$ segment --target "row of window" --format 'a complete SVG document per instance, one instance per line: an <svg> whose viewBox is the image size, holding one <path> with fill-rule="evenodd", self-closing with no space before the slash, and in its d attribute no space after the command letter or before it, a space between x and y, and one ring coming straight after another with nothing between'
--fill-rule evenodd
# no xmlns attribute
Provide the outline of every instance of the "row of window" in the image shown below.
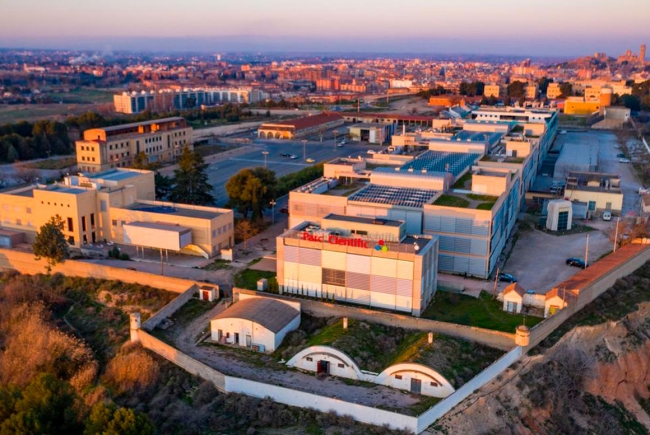
<svg viewBox="0 0 650 435"><path fill-rule="evenodd" d="M19 206L15 206L15 207L8 204L4 204L3 206L3 210L7 212L9 212L13 211L16 213L20 213L22 208ZM31 207L26 207L26 213L31 215L32 211Z"/></svg>
<svg viewBox="0 0 650 435"><path fill-rule="evenodd" d="M48 201L47 204L47 205L51 205L53 204L52 203ZM29 207L28 209L28 213L31 213L31 209ZM40 201L42 202L40 203L44 205L45 203L44 201ZM62 203L59 205L62 207L65 205ZM57 203L55 203L52 205L57 206ZM68 209L70 206L70 204L67 204Z"/></svg>
<svg viewBox="0 0 650 435"><path fill-rule="evenodd" d="M147 144L155 142L160 142L162 141L162 137L160 136L155 137L149 138L144 140L145 144Z"/></svg>
<svg viewBox="0 0 650 435"><path fill-rule="evenodd" d="M128 147L128 143L117 143L119 144L109 145L109 150L117 149L121 148ZM113 148L114 147L116 148Z"/></svg>
<svg viewBox="0 0 650 435"><path fill-rule="evenodd" d="M83 161L87 161L91 162L90 161L94 162L96 161L95 157L90 157L82 156L81 159Z"/></svg>
<svg viewBox="0 0 650 435"><path fill-rule="evenodd" d="M228 223L230 224L224 225L214 230L212 230L212 238L214 238L218 235L225 234L227 230L232 230L232 223Z"/></svg>
<svg viewBox="0 0 650 435"><path fill-rule="evenodd" d="M94 147L88 146L81 146L81 151L89 151L93 152L95 151Z"/></svg>
<svg viewBox="0 0 650 435"><path fill-rule="evenodd" d="M186 131L182 131L180 132L176 132L172 135L175 137L185 136L186 135Z"/></svg>
<svg viewBox="0 0 650 435"><path fill-rule="evenodd" d="M7 219L6 218L3 222L3 224L7 225L11 225L13 224L11 220ZM15 219L15 224L21 226L22 226L22 220L20 219ZM32 227L34 226L32 221L27 221L26 226L28 227Z"/></svg>

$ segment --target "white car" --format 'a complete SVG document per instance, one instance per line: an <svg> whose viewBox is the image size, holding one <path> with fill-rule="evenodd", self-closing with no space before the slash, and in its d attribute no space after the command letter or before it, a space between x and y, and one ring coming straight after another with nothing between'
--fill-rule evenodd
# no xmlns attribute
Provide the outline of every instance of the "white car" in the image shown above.
<svg viewBox="0 0 650 435"><path fill-rule="evenodd" d="M296 159L299 157L295 154L291 154L293 155L290 155L290 159Z"/></svg>
<svg viewBox="0 0 650 435"><path fill-rule="evenodd" d="M372 155L373 155L378 153L374 150L370 149L368 151L367 149L367 154Z"/></svg>
<svg viewBox="0 0 650 435"><path fill-rule="evenodd" d="M604 210L602 217L604 221L611 221L612 216L611 211L607 210L605 212Z"/></svg>
<svg viewBox="0 0 650 435"><path fill-rule="evenodd" d="M621 163L629 163L631 162L630 159L626 158L620 158L619 161Z"/></svg>

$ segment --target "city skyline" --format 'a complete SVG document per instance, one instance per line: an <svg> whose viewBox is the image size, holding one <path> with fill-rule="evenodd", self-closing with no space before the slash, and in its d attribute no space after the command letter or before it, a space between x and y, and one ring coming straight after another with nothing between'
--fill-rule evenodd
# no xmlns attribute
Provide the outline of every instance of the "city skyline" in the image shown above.
<svg viewBox="0 0 650 435"><path fill-rule="evenodd" d="M0 48L78 49L108 51L112 50L223 51L265 52L274 51L315 52L437 53L442 54L456 53L537 56L580 56L598 51L614 55L628 49L637 50L640 43L650 40L650 34L643 25L643 18L650 13L650 5L640 0L623 0L614 4L605 1L564 3L558 0L550 0L542 4L526 4L514 8L505 0L486 2L471 0L459 5L447 1L423 5L413 0L402 1L398 7L391 1L334 0L315 12L314 5L293 0L281 0L274 2L251 1L244 4L207 3L201 0L190 0L181 6L171 4L161 7L148 0L134 4L118 0L108 6L69 0L48 4L35 0L6 4L0 20Z"/></svg>

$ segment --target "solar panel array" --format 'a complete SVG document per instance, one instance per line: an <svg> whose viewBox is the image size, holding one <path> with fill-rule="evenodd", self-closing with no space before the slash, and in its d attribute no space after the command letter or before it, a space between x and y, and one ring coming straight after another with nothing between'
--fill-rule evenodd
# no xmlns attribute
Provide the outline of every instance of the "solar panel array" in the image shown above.
<svg viewBox="0 0 650 435"><path fill-rule="evenodd" d="M414 160L405 164L399 169L402 171L407 171L412 168L415 171L420 171L424 169L434 172L449 172L455 177L473 164L480 156L480 154L474 154L432 151L431 150L423 153Z"/></svg>
<svg viewBox="0 0 650 435"><path fill-rule="evenodd" d="M369 185L369 186L355 193L349 197L349 201L358 201L372 203L384 204L409 207L421 208L424 204L429 203L438 192L434 190L385 186L379 185Z"/></svg>

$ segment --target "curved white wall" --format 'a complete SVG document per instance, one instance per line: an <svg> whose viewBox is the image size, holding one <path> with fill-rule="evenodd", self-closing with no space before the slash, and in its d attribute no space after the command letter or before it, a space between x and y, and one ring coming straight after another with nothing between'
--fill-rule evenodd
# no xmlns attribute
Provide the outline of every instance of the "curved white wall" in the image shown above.
<svg viewBox="0 0 650 435"><path fill-rule="evenodd" d="M361 370L352 358L339 350L328 346L311 346L299 352L287 362L287 366L313 372L317 372L319 361L329 361L330 375L379 384L407 391L411 391L411 379L417 379L421 381L421 395L444 398L452 394L455 390L448 380L432 368L420 364L410 363L400 363L389 367L379 374L369 372Z"/></svg>

